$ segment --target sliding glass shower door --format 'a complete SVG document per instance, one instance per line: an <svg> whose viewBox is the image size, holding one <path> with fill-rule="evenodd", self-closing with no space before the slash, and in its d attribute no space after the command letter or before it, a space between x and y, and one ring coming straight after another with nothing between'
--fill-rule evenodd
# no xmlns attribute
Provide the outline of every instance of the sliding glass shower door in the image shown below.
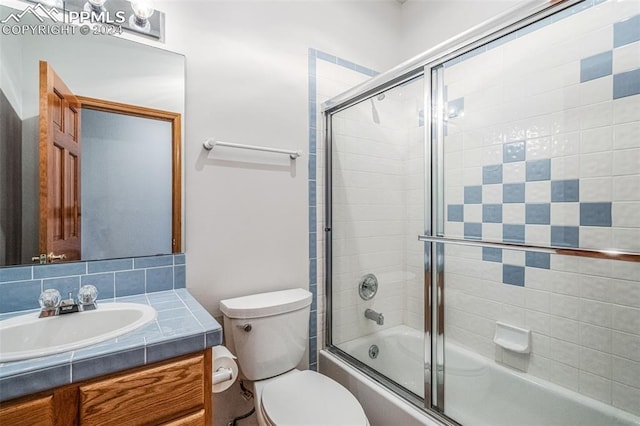
<svg viewBox="0 0 640 426"><path fill-rule="evenodd" d="M640 3L584 1L428 68L433 90L432 144L439 171L432 190L443 198L433 206L435 251L442 256L436 266L444 329L443 338L435 343L444 374L436 376L440 391L432 402L448 416L463 424L519 425L572 424L589 425L634 424L640 423L640 262L640 213Z"/></svg>
<svg viewBox="0 0 640 426"><path fill-rule="evenodd" d="M424 81L420 76L372 96L333 114L331 120L331 222L331 339L334 346L353 359L401 387L407 392L421 398L424 392L424 262L423 245L416 237L424 232Z"/></svg>
<svg viewBox="0 0 640 426"><path fill-rule="evenodd" d="M326 248L327 320L329 349L440 421L471 425L640 425L640 82L640 1L569 0L550 2L542 0L521 6L471 33L435 48L413 63L396 69L327 105L327 188Z"/></svg>

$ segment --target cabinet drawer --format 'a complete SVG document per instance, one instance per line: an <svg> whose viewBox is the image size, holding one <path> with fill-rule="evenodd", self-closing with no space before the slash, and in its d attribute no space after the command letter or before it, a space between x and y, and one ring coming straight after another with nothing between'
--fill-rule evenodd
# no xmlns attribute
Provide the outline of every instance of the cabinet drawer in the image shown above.
<svg viewBox="0 0 640 426"><path fill-rule="evenodd" d="M190 358L120 376L79 387L80 401L79 425L101 425L116 424L120 426L131 425L157 424L166 419L174 418L179 414L193 412L204 408L205 390L205 376L204 355L200 355Z"/></svg>
<svg viewBox="0 0 640 426"><path fill-rule="evenodd" d="M53 404L53 397L50 395L45 397L21 403L11 404L0 408L0 425L23 426L47 426L54 425Z"/></svg>
<svg viewBox="0 0 640 426"><path fill-rule="evenodd" d="M181 418L164 424L161 426L201 426L205 425L205 410L200 410L198 412Z"/></svg>

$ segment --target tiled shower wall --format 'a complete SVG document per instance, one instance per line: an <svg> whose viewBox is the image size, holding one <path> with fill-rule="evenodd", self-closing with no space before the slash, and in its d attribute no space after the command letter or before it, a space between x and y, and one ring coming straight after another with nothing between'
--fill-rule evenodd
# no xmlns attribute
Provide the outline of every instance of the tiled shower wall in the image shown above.
<svg viewBox="0 0 640 426"><path fill-rule="evenodd" d="M389 90L382 96L372 98L334 114L332 121L333 153L333 223L332 227L333 247L332 311L333 315L333 343L337 345L388 328L402 324L410 324L420 329L423 322L422 272L423 267L422 246L416 237L424 231L424 195L423 133L421 118L423 85L421 80ZM378 279L378 293L371 301L362 300L358 293L358 284L362 277L372 272ZM379 325L363 316L367 307L384 314L384 325Z"/></svg>
<svg viewBox="0 0 640 426"><path fill-rule="evenodd" d="M554 246L640 251L640 10L640 3L632 1L615 2L587 1L445 64L443 73L446 99L445 174L446 236ZM481 354L635 414L640 414L640 266L636 263L448 245L445 260L446 336ZM492 341L497 320L533 331L532 354L520 355L496 348Z"/></svg>
<svg viewBox="0 0 640 426"><path fill-rule="evenodd" d="M322 103L377 74L376 71L316 49L309 49L309 154L309 251L310 255L309 274L309 287L313 297L310 325L309 366L314 371L317 367L317 351L323 347L325 341L324 290L325 250L324 242L325 178L325 148L323 134L324 127L321 112Z"/></svg>
<svg viewBox="0 0 640 426"><path fill-rule="evenodd" d="M71 262L54 264L0 268L0 314L17 311L39 308L38 298L42 291L51 288L58 289L64 299L71 292L75 297L82 285L91 284L98 288L98 301L114 300L118 298L139 294L176 289L186 287L185 268L185 254L166 255L82 262Z"/></svg>

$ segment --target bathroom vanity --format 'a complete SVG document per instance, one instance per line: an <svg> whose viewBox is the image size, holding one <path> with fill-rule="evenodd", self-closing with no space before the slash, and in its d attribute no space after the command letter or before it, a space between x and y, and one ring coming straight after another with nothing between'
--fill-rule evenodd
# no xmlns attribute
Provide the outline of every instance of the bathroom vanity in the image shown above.
<svg viewBox="0 0 640 426"><path fill-rule="evenodd" d="M222 328L184 288L170 291L137 295L127 300L151 305L157 312L157 319L147 326L116 339L69 352L31 359L0 364L0 425L209 425L212 418L211 396L212 384L212 347L222 343Z"/></svg>
<svg viewBox="0 0 640 426"><path fill-rule="evenodd" d="M211 424L212 413L211 406L211 380L212 374L211 347L200 352L143 367L93 379L24 397L0 405L0 424L13 425L105 425L109 424L128 425L200 425Z"/></svg>

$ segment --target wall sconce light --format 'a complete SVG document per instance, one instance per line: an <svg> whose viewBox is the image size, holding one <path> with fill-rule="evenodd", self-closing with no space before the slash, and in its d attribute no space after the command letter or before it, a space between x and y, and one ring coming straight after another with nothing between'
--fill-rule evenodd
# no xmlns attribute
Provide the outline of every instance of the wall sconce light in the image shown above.
<svg viewBox="0 0 640 426"><path fill-rule="evenodd" d="M40 0L39 3L41 3L48 7L62 8L63 6L63 1L61 0Z"/></svg>
<svg viewBox="0 0 640 426"><path fill-rule="evenodd" d="M132 0L131 5L133 12L129 20L129 25L138 29L145 32L150 32L151 26L149 19L154 13L154 9L151 4L150 0Z"/></svg>
<svg viewBox="0 0 640 426"><path fill-rule="evenodd" d="M104 6L107 0L88 0L84 5L84 9L85 11L90 12L94 11L98 13L106 10Z"/></svg>
<svg viewBox="0 0 640 426"><path fill-rule="evenodd" d="M25 0L31 3L40 3L50 8L55 8L66 17L75 12L87 13L80 24L102 23L109 25L119 26L121 30L137 34L157 41L164 42L165 32L165 13L154 9L151 0Z"/></svg>

